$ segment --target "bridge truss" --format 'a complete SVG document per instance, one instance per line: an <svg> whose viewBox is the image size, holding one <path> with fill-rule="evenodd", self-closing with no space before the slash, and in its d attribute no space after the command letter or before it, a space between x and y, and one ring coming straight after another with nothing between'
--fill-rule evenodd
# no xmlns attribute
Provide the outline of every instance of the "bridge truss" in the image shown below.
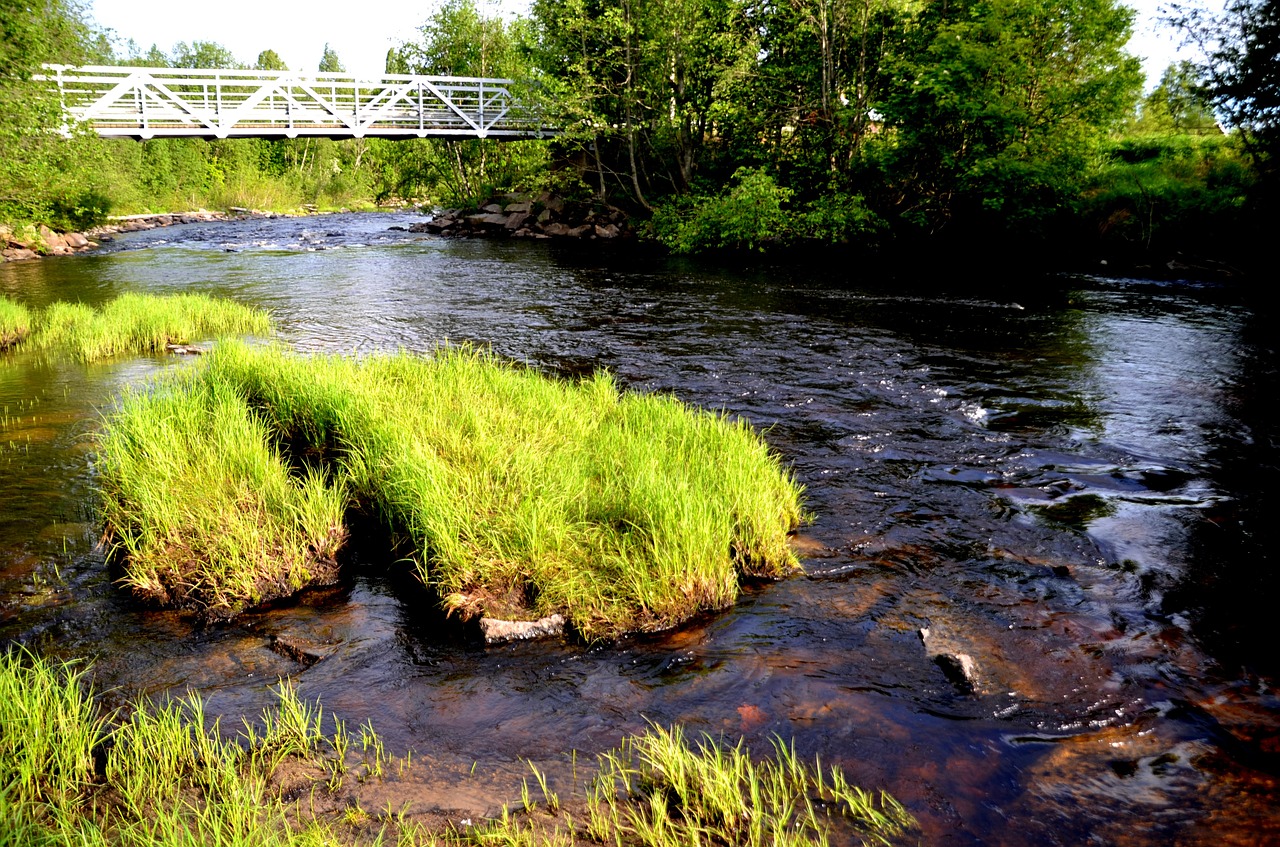
<svg viewBox="0 0 1280 847"><path fill-rule="evenodd" d="M542 125L535 110L522 106L511 93L512 80L503 79L385 74L377 79L360 79L344 73L273 71L45 65L42 79L57 86L68 118L89 125L98 135L146 139L158 137L376 137L393 138L420 137L516 139L554 135L554 131Z"/></svg>

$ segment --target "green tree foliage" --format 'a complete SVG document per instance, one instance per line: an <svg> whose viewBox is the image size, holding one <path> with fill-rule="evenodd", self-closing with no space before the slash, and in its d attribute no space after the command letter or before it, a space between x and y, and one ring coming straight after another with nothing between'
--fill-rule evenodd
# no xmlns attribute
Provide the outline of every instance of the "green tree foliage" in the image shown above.
<svg viewBox="0 0 1280 847"><path fill-rule="evenodd" d="M893 204L897 219L934 233L959 216L967 229L983 229L996 222L1019 230L1045 223L1080 191L1093 145L1130 113L1141 81L1139 62L1122 50L1129 37L1132 11L1107 0L938 0L925 6L908 27L902 52L892 62L893 87L883 105L887 127L883 148L890 183L901 198Z"/></svg>
<svg viewBox="0 0 1280 847"><path fill-rule="evenodd" d="M760 42L759 63L741 95L755 107L735 110L735 156L754 148L763 151L791 181L804 186L821 186L834 179L839 183L853 174L864 141L876 128L876 110L883 101L887 81L882 67L907 20L907 5L899 0L801 0L785 3L757 0L748 5L748 16Z"/></svg>
<svg viewBox="0 0 1280 847"><path fill-rule="evenodd" d="M42 72L41 63L78 64L100 58L101 41L84 20L81 8L68 0L46 0L34 4L20 0L0 0L0 219L79 224L105 215L107 203L92 176L93 145L86 136L65 137L60 103L54 89L34 78Z"/></svg>
<svg viewBox="0 0 1280 847"><path fill-rule="evenodd" d="M335 51L326 43L319 63L318 70L322 72L341 73L345 73L346 70Z"/></svg>
<svg viewBox="0 0 1280 847"><path fill-rule="evenodd" d="M623 0L617 4L599 0L535 0L533 12L542 33L540 64L556 79L558 100L564 107L557 114L558 121L581 129L567 138L593 166L600 196L619 189L635 203L648 208L650 194L689 193L707 152L708 141L716 135L716 122L725 116L734 85L750 73L759 46L749 29L744 6L736 0Z"/></svg>
<svg viewBox="0 0 1280 847"><path fill-rule="evenodd" d="M1195 67L1191 62L1184 61L1172 64L1165 70L1157 87L1141 103L1140 114L1131 131L1140 134L1158 133L1165 134L1220 135L1221 131L1217 124L1207 89L1202 83Z"/></svg>
<svg viewBox="0 0 1280 847"><path fill-rule="evenodd" d="M215 42L201 41L193 41L189 44L181 41L174 45L168 59L170 67L198 69L239 69L244 67L229 49Z"/></svg>
<svg viewBox="0 0 1280 847"><path fill-rule="evenodd" d="M254 65L254 69L259 70L286 71L289 69L277 52L272 49L267 49L260 52Z"/></svg>
<svg viewBox="0 0 1280 847"><path fill-rule="evenodd" d="M495 191L531 187L546 172L546 146L539 142L499 142L481 139L388 141L375 139L370 142L370 163L378 175L381 197L395 196L420 198L451 205L464 205L482 201ZM536 74L529 60L534 34L528 21L484 14L473 0L445 0L419 28L419 38L388 51L387 72L531 80ZM516 92L523 100L532 101L533 94L528 88Z"/></svg>
<svg viewBox="0 0 1280 847"><path fill-rule="evenodd" d="M1202 51L1205 57L1197 67L1214 105L1230 125L1241 130L1244 142L1266 172L1274 178L1280 159L1280 6L1273 0L1229 0L1221 14L1213 15L1202 7L1174 4L1170 18Z"/></svg>

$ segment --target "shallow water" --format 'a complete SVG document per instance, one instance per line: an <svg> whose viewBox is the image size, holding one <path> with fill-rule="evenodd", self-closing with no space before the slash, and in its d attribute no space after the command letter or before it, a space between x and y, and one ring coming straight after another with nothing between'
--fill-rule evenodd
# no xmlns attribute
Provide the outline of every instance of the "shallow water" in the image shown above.
<svg viewBox="0 0 1280 847"><path fill-rule="evenodd" d="M602 646L549 642L486 648L432 616L392 562L370 551L345 583L215 629L197 630L179 616L140 608L114 586L94 543L92 433L117 392L180 360L134 359L88 366L21 355L0 358L0 638L63 656L94 657L96 683L110 701L196 689L234 723L271 702L270 687L283 675L353 726L370 719L394 752L415 751L413 771L373 790L366 809L405 802L471 817L517 799L528 758L565 788L593 755L652 722L677 722L765 750L774 734L847 769L861 785L890 790L921 820L926 844L1246 844L1280 842L1277 641L1268 619L1276 593L1276 356L1270 324L1224 287L1128 280L1029 277L961 296L945 294L949 279L888 279L778 266L727 268L538 242L457 241L388 230L418 220L405 214L343 216L183 226L123 236L96 255L0 266L0 292L36 307L60 298L99 303L126 291L203 291L271 309L289 343L306 351L430 350L444 341L484 343L504 355L568 377L606 367L632 390L669 392L694 405L736 413L761 428L805 486L814 521L797 537L806 575L748 589L738 606L673 632ZM928 656L919 634L925 626L977 660L978 690L961 692ZM325 657L307 668L271 649L277 638L323 645Z"/></svg>

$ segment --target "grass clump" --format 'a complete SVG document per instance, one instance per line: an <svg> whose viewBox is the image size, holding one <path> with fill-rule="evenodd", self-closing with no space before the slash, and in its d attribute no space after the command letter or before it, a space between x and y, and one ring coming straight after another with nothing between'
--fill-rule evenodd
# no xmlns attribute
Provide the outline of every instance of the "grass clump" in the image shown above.
<svg viewBox="0 0 1280 847"><path fill-rule="evenodd" d="M792 747L775 740L773 758L756 763L742 743L730 748L706 736L692 744L680 728L653 726L644 734L627 739L619 750L603 755L590 807L589 834L601 843L660 845L703 843L741 845L827 844L833 825L842 822L864 843L886 844L916 824L900 804L886 793L872 794L848 783L838 766L825 771L817 760L812 766L800 760Z"/></svg>
<svg viewBox="0 0 1280 847"><path fill-rule="evenodd" d="M100 487L106 523L120 552L128 558L125 582L141 597L164 605L194 608L210 619L229 618L250 605L294 593L305 585L332 581L337 575L336 555L347 535L342 521L348 500L341 483L329 484L315 471L294 474L273 446L271 433L230 385L183 372L161 392L126 394L99 444Z"/></svg>
<svg viewBox="0 0 1280 847"><path fill-rule="evenodd" d="M545 812L536 809L526 783L523 814L513 815L504 807L501 816L453 839L476 845L570 845L582 842L623 847L672 847L701 844L758 847L829 845L833 837L840 843L879 845L906 843L918 834L916 821L893 797L883 792L873 794L849 783L840 768L802 762L791 747L776 739L773 756L756 762L742 743L729 747L707 736L691 743L678 726L664 728L656 725L639 735L625 739L619 749L603 754L584 809L576 805L560 815L560 800L533 769L547 803Z"/></svg>
<svg viewBox="0 0 1280 847"><path fill-rule="evenodd" d="M243 426L257 421L255 453L285 471L294 488L337 489L411 543L418 572L448 610L466 617L539 617L560 612L587 638L673 626L702 610L722 608L736 599L740 574L776 578L796 566L786 535L801 520L800 490L767 447L746 424L685 406L672 398L621 393L606 373L572 385L523 370L476 350L443 348L430 358L401 354L362 359L296 356L277 349L224 343L191 375L125 405L126 418L113 418L107 427L103 480L107 498L107 526L127 551L130 583L145 586L155 573L168 574L169 585L206 586L212 558L192 544L156 544L153 510L185 527L191 521L162 498L136 498L118 468L144 475L154 466L183 468L160 488L201 490L209 479L229 491L244 491L244 467L226 461L224 448L192 443L215 435L204 397L221 396L230 408L240 403ZM311 536L281 534L275 548L297 560ZM192 421L184 441L163 427L169 417ZM180 451L199 456L191 462L164 454ZM210 544L221 529L208 522Z"/></svg>
<svg viewBox="0 0 1280 847"><path fill-rule="evenodd" d="M106 724L82 689L83 666L54 663L21 651L0 652L0 821L22 822L17 810L36 820L35 809L60 808L77 800L94 779L94 752L103 742L107 733Z"/></svg>
<svg viewBox="0 0 1280 847"><path fill-rule="evenodd" d="M39 349L62 351L82 361L95 361L123 354L151 354L163 352L169 344L184 344L196 339L245 334L268 334L271 330L270 317L260 310L201 294L154 295L123 294L98 309L79 303L56 302L42 312L27 343Z"/></svg>
<svg viewBox="0 0 1280 847"><path fill-rule="evenodd" d="M303 702L289 683L280 684L277 705L265 710L259 723L246 722L239 735L225 735L219 720L210 721L197 694L160 704L136 703L128 719L102 713L82 680L83 667L46 660L18 650L0 656L0 844L11 845L218 845L253 847L339 843L330 824L314 815L309 817L283 799L288 791L277 772L288 758L310 766L317 781L337 747L321 731L321 707Z"/></svg>
<svg viewBox="0 0 1280 847"><path fill-rule="evenodd" d="M0 296L0 352L16 345L24 339L30 331L32 322L32 317L29 310L24 306L6 297Z"/></svg>

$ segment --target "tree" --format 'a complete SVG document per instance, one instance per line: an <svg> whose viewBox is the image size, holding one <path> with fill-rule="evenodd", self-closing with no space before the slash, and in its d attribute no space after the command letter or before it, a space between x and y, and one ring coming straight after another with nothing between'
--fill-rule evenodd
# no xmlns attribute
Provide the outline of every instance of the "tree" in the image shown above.
<svg viewBox="0 0 1280 847"><path fill-rule="evenodd" d="M459 205L484 199L497 187L511 188L545 169L545 145L538 142L497 142L486 139L418 139L371 145L371 166L383 174L383 196L395 194L403 198L429 196L432 200ZM385 67L388 73L497 77L526 81L535 74L528 58L533 37L528 21L485 15L473 0L445 0L418 29L419 38L388 51ZM525 89L517 95L527 103L533 95Z"/></svg>
<svg viewBox="0 0 1280 847"><path fill-rule="evenodd" d="M79 64L98 57L99 35L85 22L82 8L68 0L44 0L34 3L17 0L0 0L0 219L33 219L60 224L68 221L78 224L105 213L105 201L93 190L91 146L95 140L83 135L67 138L57 132L65 122L55 88L32 78L40 73L42 63Z"/></svg>
<svg viewBox="0 0 1280 847"><path fill-rule="evenodd" d="M182 42L175 43L169 57L170 66L177 68L204 69L238 69L244 67L229 49L215 42L203 41L194 41L189 44Z"/></svg>
<svg viewBox="0 0 1280 847"><path fill-rule="evenodd" d="M259 70L285 71L289 70L288 67L279 55L273 49L267 49L260 52L254 65L254 69Z"/></svg>
<svg viewBox="0 0 1280 847"><path fill-rule="evenodd" d="M335 51L326 42L323 52L322 57L319 63L318 70L322 72L339 73L345 73L346 70Z"/></svg>
<svg viewBox="0 0 1280 847"><path fill-rule="evenodd" d="M1264 172L1272 174L1280 160L1280 6L1273 0L1229 0L1221 15L1211 15L1203 7L1173 5L1170 18L1202 52L1204 59L1197 66L1213 104L1229 125L1240 130L1247 146Z"/></svg>
<svg viewBox="0 0 1280 847"><path fill-rule="evenodd" d="M1141 83L1139 62L1125 52L1133 12L1111 0L933 0L915 17L890 68L895 79L882 108L891 131L884 134L882 150L898 219L934 233L961 217L970 232L988 230L994 222L1018 230L1037 229L1080 192L1092 145L1131 111Z"/></svg>
<svg viewBox="0 0 1280 847"><path fill-rule="evenodd" d="M1139 120L1134 124L1133 131L1141 133L1186 134L1203 135L1220 134L1208 92L1200 80L1195 66L1189 60L1168 65L1158 85L1142 102Z"/></svg>

